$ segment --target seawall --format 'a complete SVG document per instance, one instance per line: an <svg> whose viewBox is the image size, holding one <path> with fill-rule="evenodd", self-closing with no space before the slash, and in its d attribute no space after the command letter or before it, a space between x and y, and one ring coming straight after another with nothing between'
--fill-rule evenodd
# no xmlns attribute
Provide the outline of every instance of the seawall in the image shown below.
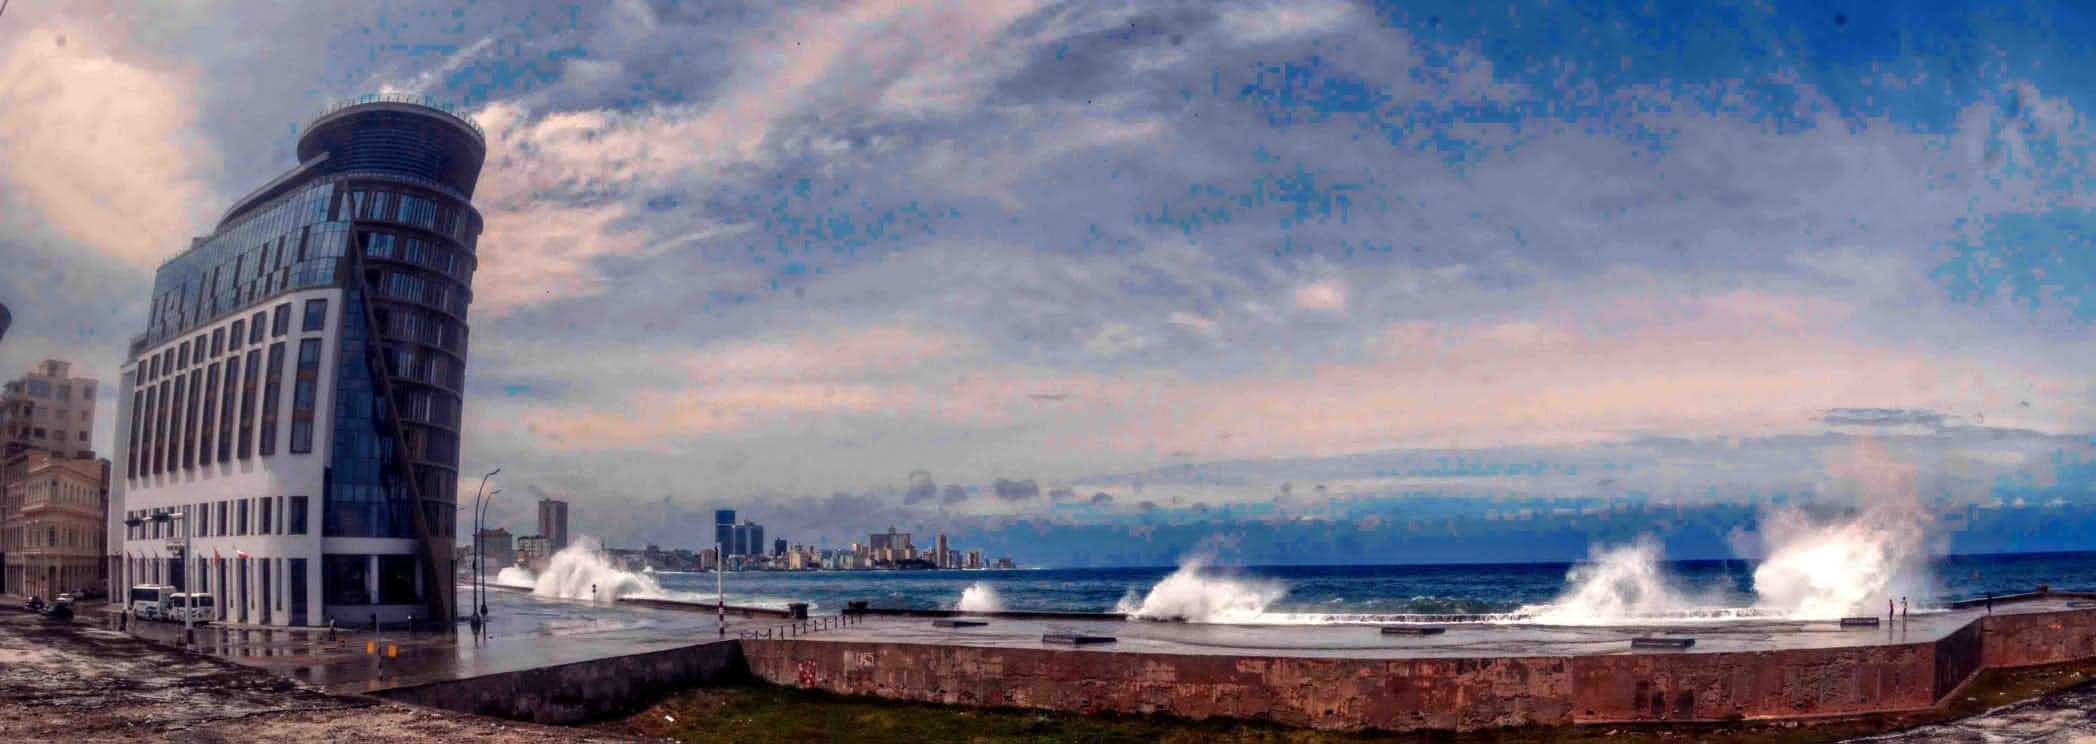
<svg viewBox="0 0 2096 744"><path fill-rule="evenodd" d="M904 700L1086 712L1157 713L1192 718L1237 717L1324 729L1473 730L1506 726L1659 721L1675 722L1837 716L1922 711L1938 706L1985 668L2009 668L2096 659L2096 607L2069 610L1981 616L1933 641L1741 652L1689 653L1677 652L1463 658L1372 659L1263 655L1184 654L820 639L816 637L741 640L744 658L754 676L776 684Z"/></svg>
<svg viewBox="0 0 2096 744"><path fill-rule="evenodd" d="M546 724L574 724L629 714L645 706L666 691L748 678L740 644L732 639L676 648L388 689L370 694L391 700L457 711Z"/></svg>

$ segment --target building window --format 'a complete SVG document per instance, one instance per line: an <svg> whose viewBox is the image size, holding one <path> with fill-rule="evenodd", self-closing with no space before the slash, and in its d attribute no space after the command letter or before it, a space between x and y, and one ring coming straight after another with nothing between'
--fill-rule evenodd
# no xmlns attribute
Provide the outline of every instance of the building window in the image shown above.
<svg viewBox="0 0 2096 744"><path fill-rule="evenodd" d="M302 326L302 331L319 331L325 328L327 300L323 299L313 299L306 302L304 309L304 316Z"/></svg>
<svg viewBox="0 0 2096 744"><path fill-rule="evenodd" d="M323 566L322 589L325 605L370 605L370 593L368 583L369 557L364 555L324 555L322 559Z"/></svg>
<svg viewBox="0 0 2096 744"><path fill-rule="evenodd" d="M194 369L189 372L187 398L185 404L187 410L184 412L182 436L183 468L192 469L196 462L195 453L197 445L198 407L203 397L202 385L204 381L202 369Z"/></svg>
<svg viewBox="0 0 2096 744"><path fill-rule="evenodd" d="M239 356L235 353L223 363L224 377L220 390L222 401L217 425L219 430L217 460L223 462L230 461L232 437L236 424L235 420L237 393Z"/></svg>
<svg viewBox="0 0 2096 744"><path fill-rule="evenodd" d="M266 380L263 397L263 408L260 429L261 435L260 454L267 456L273 455L276 447L277 424L285 346L284 342L275 342L270 345L268 354Z"/></svg>
<svg viewBox="0 0 2096 744"><path fill-rule="evenodd" d="M245 320L235 320L230 324L228 350L237 350L241 347L245 325Z"/></svg>
<svg viewBox="0 0 2096 744"><path fill-rule="evenodd" d="M307 535L307 522L308 498L304 496L290 496L288 502L286 535Z"/></svg>
<svg viewBox="0 0 2096 744"><path fill-rule="evenodd" d="M167 430L167 467L171 472L182 469L181 460L184 420L184 414L187 409L186 400L186 379L178 373L173 379L173 396L170 402L170 421Z"/></svg>
<svg viewBox="0 0 2096 744"><path fill-rule="evenodd" d="M224 344L225 328L215 329L211 337L210 348L210 355L214 360L222 354Z"/></svg>
<svg viewBox="0 0 2096 744"><path fill-rule="evenodd" d="M274 524L273 499L268 496L257 499L258 509L257 534L267 535L273 533Z"/></svg>
<svg viewBox="0 0 2096 744"><path fill-rule="evenodd" d="M305 454L311 452L312 444L312 421L304 419L299 419L292 422L291 432L290 452L294 454Z"/></svg>
<svg viewBox="0 0 2096 744"><path fill-rule="evenodd" d="M414 604L418 598L415 589L415 557L400 555L380 555L379 560L379 575L380 603L385 604Z"/></svg>
<svg viewBox="0 0 2096 744"><path fill-rule="evenodd" d="M219 407L218 398L220 391L220 364L207 364L202 411L200 450L198 458L199 465L210 465L213 461L212 455L218 438L216 434L217 421L216 416Z"/></svg>
<svg viewBox="0 0 2096 744"><path fill-rule="evenodd" d="M237 520L235 536L245 536L251 534L249 530L249 501L244 499L234 501L234 506Z"/></svg>
<svg viewBox="0 0 2096 744"><path fill-rule="evenodd" d="M242 394L241 411L239 419L238 455L242 460L251 457L254 425L260 413L255 403L261 355L261 349L252 349L247 354L244 372L242 376Z"/></svg>
<svg viewBox="0 0 2096 744"><path fill-rule="evenodd" d="M271 333L272 337L280 337L288 334L290 321L290 302L280 304L274 307Z"/></svg>
<svg viewBox="0 0 2096 744"><path fill-rule="evenodd" d="M217 535L222 537L229 535L228 512L229 507L227 501L222 500L216 503L216 522L218 526Z"/></svg>

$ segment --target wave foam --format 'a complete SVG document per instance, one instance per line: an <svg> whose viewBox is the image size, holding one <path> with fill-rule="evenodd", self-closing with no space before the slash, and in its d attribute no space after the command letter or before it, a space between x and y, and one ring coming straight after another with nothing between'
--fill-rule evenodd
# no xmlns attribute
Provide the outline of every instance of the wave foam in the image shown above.
<svg viewBox="0 0 2096 744"><path fill-rule="evenodd" d="M1287 588L1278 582L1204 574L1205 561L1199 557L1182 562L1178 570L1159 582L1138 602L1131 594L1121 600L1115 610L1135 619L1213 623L1256 623L1267 617L1266 607L1287 594Z"/></svg>
<svg viewBox="0 0 2096 744"><path fill-rule="evenodd" d="M601 602L611 602L623 597L669 598L660 585L651 575L627 571L617 567L595 538L583 537L552 555L544 572L537 575L532 585L534 595Z"/></svg>
<svg viewBox="0 0 2096 744"><path fill-rule="evenodd" d="M957 604L956 609L965 612L998 612L1003 610L1004 606L1001 599L992 586L985 582L976 582L970 586L965 588Z"/></svg>

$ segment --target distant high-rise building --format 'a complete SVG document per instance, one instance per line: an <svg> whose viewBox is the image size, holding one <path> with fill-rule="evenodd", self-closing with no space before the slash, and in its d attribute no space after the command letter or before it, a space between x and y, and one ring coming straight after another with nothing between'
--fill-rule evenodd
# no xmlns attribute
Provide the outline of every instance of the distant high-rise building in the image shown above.
<svg viewBox="0 0 2096 744"><path fill-rule="evenodd" d="M886 533L873 533L869 535L868 546L868 557L875 562L889 563L907 560L914 557L915 552L910 533L899 533L892 524Z"/></svg>
<svg viewBox="0 0 2096 744"><path fill-rule="evenodd" d="M11 315L7 307L4 303L0 303L0 340L4 340L6 332L11 324Z"/></svg>
<svg viewBox="0 0 2096 744"><path fill-rule="evenodd" d="M745 521L740 524L723 523L716 526L716 534L724 556L766 556L769 547L765 541L764 527L751 521ZM716 518L732 518L734 512L727 510L719 510Z"/></svg>
<svg viewBox="0 0 2096 744"><path fill-rule="evenodd" d="M773 541L772 552L773 557L781 557L787 553L788 542L782 538L778 538Z"/></svg>
<svg viewBox="0 0 2096 744"><path fill-rule="evenodd" d="M483 529L478 542L482 553L484 570L491 575L499 573L502 568L513 566L517 562L513 535L504 528Z"/></svg>
<svg viewBox="0 0 2096 744"><path fill-rule="evenodd" d="M7 382L0 390L0 455L30 449L43 450L68 459L94 459L92 435L97 379L72 376L70 362L48 359L39 363L23 376Z"/></svg>
<svg viewBox="0 0 2096 744"><path fill-rule="evenodd" d="M568 505L566 501L551 499L542 499L538 504L539 534L547 538L550 550L556 553L569 545L568 516Z"/></svg>
<svg viewBox="0 0 2096 744"><path fill-rule="evenodd" d="M515 538L515 564L534 572L544 571L552 553L549 539L541 535L531 535Z"/></svg>
<svg viewBox="0 0 2096 744"><path fill-rule="evenodd" d="M462 400L469 337L467 321L482 218L470 202L486 156L485 135L469 118L400 97L369 97L335 106L310 122L294 142L295 166L232 203L208 235L193 240L156 269L143 333L130 340L116 400L115 479L109 542L122 571L112 595L131 584L172 583L181 573L200 572L222 621L261 625L363 625L418 620L449 626L458 603L453 575ZM199 535L186 570L163 527L185 524ZM150 520L169 511L186 517L171 523Z"/></svg>
<svg viewBox="0 0 2096 744"><path fill-rule="evenodd" d="M735 511L731 509L720 509L715 511L715 529L716 545L723 551L727 551L733 542L733 531L735 524Z"/></svg>

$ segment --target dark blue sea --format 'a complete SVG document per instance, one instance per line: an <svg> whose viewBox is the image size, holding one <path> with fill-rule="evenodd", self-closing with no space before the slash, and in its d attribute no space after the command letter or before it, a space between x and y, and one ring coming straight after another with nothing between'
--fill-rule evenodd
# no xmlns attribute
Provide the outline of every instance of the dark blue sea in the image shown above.
<svg viewBox="0 0 2096 744"><path fill-rule="evenodd" d="M818 611L840 609L847 600L868 600L875 607L925 609L991 609L1101 612L1155 606L1190 608L1188 616L1206 612L1217 621L1359 615L1512 613L1525 608L1577 606L1590 615L1628 607L1630 613L1754 607L1777 589L1756 593L1756 564L1745 561L1653 561L1646 565L1541 564L1088 568L987 571L730 572L723 578L729 603L771 605L804 600ZM1837 566L1814 572L1812 591L1831 592L1862 608L1882 607L1885 600L1902 596L1919 608L1984 595L2028 592L2043 583L2056 590L2096 590L2096 552L1943 556L1909 569L1912 581L1854 589ZM716 578L710 573L647 574L621 592L711 602Z"/></svg>

